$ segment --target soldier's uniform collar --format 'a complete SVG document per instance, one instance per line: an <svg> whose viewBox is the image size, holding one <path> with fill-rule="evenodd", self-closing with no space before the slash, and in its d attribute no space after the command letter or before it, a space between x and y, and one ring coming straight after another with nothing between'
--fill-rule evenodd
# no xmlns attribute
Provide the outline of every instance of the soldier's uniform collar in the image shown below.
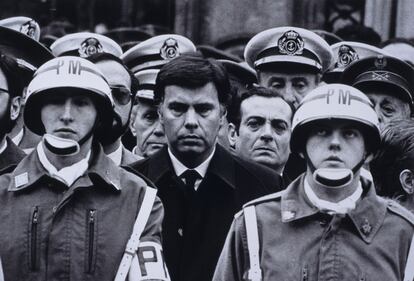
<svg viewBox="0 0 414 281"><path fill-rule="evenodd" d="M93 186L98 178L114 191L121 191L120 178L120 168L109 158L105 155L100 145L96 145L93 150L89 165L87 172L83 175L73 184L73 188L80 186L86 187ZM11 174L11 179L8 189L10 191L21 191L31 187L43 177L48 177L48 173L41 164L36 151L34 151L22 160Z"/></svg>
<svg viewBox="0 0 414 281"><path fill-rule="evenodd" d="M366 243L370 243L381 226L387 211L387 205L385 201L379 199L375 192L375 188L371 182L361 179L362 183L363 193L355 209L347 214L357 230L357 232ZM319 212L317 208L313 206L306 196L304 190L304 175L302 175L288 186L285 192L283 192L281 200L281 214L282 222L285 223L302 219L313 215Z"/></svg>

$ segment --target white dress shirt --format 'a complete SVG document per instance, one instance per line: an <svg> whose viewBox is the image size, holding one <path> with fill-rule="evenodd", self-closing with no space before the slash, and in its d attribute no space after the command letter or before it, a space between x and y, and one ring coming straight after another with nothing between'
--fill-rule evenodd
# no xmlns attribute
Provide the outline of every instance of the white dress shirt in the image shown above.
<svg viewBox="0 0 414 281"><path fill-rule="evenodd" d="M211 160L214 154L215 150L215 147L214 149L207 159L198 166L192 169L196 170L201 177L201 179L197 179L194 185L194 189L197 191L206 173ZM171 159L174 170L176 175L182 179L182 175L186 170L191 169L187 167L176 158L171 151L169 147L168 148L168 153Z"/></svg>
<svg viewBox="0 0 414 281"><path fill-rule="evenodd" d="M120 166L122 161L122 153L123 147L121 143L120 143L119 147L113 152L106 155L113 161L114 161L117 166Z"/></svg>

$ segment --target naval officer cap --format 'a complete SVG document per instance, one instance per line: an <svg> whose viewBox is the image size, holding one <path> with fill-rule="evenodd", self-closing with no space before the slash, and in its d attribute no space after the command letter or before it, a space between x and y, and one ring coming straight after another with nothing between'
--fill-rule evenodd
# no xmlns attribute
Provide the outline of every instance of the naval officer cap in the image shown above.
<svg viewBox="0 0 414 281"><path fill-rule="evenodd" d="M20 66L28 69L34 71L43 64L49 60L54 58L53 54L45 47L37 41L29 37L18 31L6 27L0 26L0 52L10 56L14 58Z"/></svg>
<svg viewBox="0 0 414 281"><path fill-rule="evenodd" d="M361 59L349 65L344 71L342 75L342 83L350 85L363 91L369 89L392 89L389 93L411 104L413 103L414 85L414 67L407 63L397 58L389 56L379 55L378 56Z"/></svg>
<svg viewBox="0 0 414 281"><path fill-rule="evenodd" d="M263 65L283 63L294 64L310 67L318 72L325 72L331 65L333 60L332 53L329 45L322 37L311 31L301 28L287 26L270 29L260 32L251 39L246 46L244 54L246 61L252 68L260 70Z"/></svg>
<svg viewBox="0 0 414 281"><path fill-rule="evenodd" d="M0 26L1 26L12 29L19 32L24 34L37 41L39 41L40 35L40 27L38 23L34 20L31 18L22 16L18 16L16 17L12 17L0 20Z"/></svg>
<svg viewBox="0 0 414 281"><path fill-rule="evenodd" d="M121 47L113 40L103 35L94 33L86 32L79 32L66 35L58 39L50 46L52 53L56 56L76 56L86 58L96 53L109 53L119 58L123 54Z"/></svg>
<svg viewBox="0 0 414 281"><path fill-rule="evenodd" d="M165 34L163 35L155 36L138 44L125 52L122 58L126 65L135 73L142 70L149 69L159 69L166 63L184 53L192 53L196 51L196 47L193 42L184 36L173 34Z"/></svg>
<svg viewBox="0 0 414 281"><path fill-rule="evenodd" d="M154 99L154 92L156 81L157 76L159 72L159 69L147 69L134 73L135 77L138 79L139 83L138 90L136 96L137 100L143 99L149 101L153 101Z"/></svg>
<svg viewBox="0 0 414 281"><path fill-rule="evenodd" d="M324 75L323 80L328 83L336 83L340 81L341 75L345 68L352 63L360 59L372 56L382 55L386 55L385 51L377 47L364 43L357 42L351 41L344 41L333 44L331 47L333 53L334 59L334 64Z"/></svg>

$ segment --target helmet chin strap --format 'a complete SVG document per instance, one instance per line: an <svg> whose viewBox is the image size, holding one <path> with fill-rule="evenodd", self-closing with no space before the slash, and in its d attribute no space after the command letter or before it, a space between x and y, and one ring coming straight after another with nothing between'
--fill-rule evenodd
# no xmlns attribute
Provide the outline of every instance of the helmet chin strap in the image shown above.
<svg viewBox="0 0 414 281"><path fill-rule="evenodd" d="M80 146L84 143L89 139L90 139L94 131L93 128L82 139L77 142L71 139L63 138L59 137L49 134L44 134L42 140L46 148L51 152L56 155L63 156L72 156L78 154L80 151Z"/></svg>
<svg viewBox="0 0 414 281"><path fill-rule="evenodd" d="M355 173L360 169L366 160L365 155L352 169L346 168L318 168L317 170L305 151L304 155L306 160L313 175L313 178L316 183L323 186L334 188L339 188L344 187L350 184L354 178Z"/></svg>

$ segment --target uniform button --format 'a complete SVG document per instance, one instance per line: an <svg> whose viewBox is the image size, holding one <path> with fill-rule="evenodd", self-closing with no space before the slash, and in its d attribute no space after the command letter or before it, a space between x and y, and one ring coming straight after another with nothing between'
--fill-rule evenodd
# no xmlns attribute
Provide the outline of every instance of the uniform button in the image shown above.
<svg viewBox="0 0 414 281"><path fill-rule="evenodd" d="M54 206L52 210L53 210L53 213L56 213L57 210L57 206Z"/></svg>
<svg viewBox="0 0 414 281"><path fill-rule="evenodd" d="M183 229L181 228L178 229L178 233L182 238L183 236Z"/></svg>

